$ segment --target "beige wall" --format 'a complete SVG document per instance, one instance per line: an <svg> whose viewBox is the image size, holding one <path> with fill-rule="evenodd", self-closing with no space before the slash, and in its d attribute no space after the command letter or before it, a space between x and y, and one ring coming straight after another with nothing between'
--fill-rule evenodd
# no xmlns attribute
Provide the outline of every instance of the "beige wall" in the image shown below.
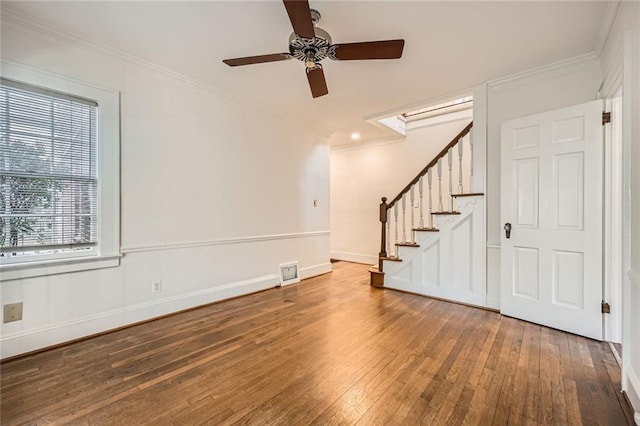
<svg viewBox="0 0 640 426"><path fill-rule="evenodd" d="M470 122L471 118L409 130L405 139L391 143L363 145L346 149L336 149L331 151L331 254L333 258L376 264L380 246L380 226L378 211L382 196L386 196L390 200L402 190L446 144Z"/></svg>
<svg viewBox="0 0 640 426"><path fill-rule="evenodd" d="M2 303L24 302L23 320L1 325L2 357L9 356L204 303L275 286L279 264L298 260L303 276L329 271L329 150L326 136L314 134L296 123L218 95L215 90L144 63L119 57L74 39L2 21L2 58L60 76L121 92L121 243L124 254L120 267L2 282ZM152 280L162 280L162 293L151 294Z"/></svg>

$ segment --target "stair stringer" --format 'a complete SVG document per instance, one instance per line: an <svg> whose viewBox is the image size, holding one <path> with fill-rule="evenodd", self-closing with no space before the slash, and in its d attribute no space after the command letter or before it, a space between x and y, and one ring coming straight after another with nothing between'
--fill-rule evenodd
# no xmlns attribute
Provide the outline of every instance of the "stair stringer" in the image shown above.
<svg viewBox="0 0 640 426"><path fill-rule="evenodd" d="M458 198L458 210L460 215L437 216L434 223L440 232L417 232L417 242L421 247L399 247L399 256L403 262L384 261L383 267L385 272L384 287L486 307L486 280L484 274L485 250L485 201L482 195Z"/></svg>

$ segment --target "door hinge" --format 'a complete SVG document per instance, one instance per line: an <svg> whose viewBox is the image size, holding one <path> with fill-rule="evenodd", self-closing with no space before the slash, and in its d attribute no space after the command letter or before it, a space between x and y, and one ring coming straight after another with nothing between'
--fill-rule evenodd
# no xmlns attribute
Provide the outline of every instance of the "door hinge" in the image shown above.
<svg viewBox="0 0 640 426"><path fill-rule="evenodd" d="M601 307L601 312L603 313L610 314L610 305L607 303L603 301L602 300Z"/></svg>
<svg viewBox="0 0 640 426"><path fill-rule="evenodd" d="M602 115L602 124L604 125L611 122L611 113L609 112L603 112Z"/></svg>

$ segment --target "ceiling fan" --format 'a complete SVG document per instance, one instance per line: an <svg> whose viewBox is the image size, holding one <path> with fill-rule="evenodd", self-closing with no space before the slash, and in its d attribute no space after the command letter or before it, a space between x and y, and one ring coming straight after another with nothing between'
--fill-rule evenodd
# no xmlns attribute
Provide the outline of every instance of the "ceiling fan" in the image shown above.
<svg viewBox="0 0 640 426"><path fill-rule="evenodd" d="M327 58L334 60L399 59L402 55L404 44L403 39L337 44L333 44L330 35L324 30L316 26L321 16L319 12L309 7L308 0L283 0L286 9L294 31L289 38L289 52L229 59L222 60L228 66L237 66L287 60L294 58L304 62L306 67L306 72L313 98L326 95L328 92L321 61Z"/></svg>

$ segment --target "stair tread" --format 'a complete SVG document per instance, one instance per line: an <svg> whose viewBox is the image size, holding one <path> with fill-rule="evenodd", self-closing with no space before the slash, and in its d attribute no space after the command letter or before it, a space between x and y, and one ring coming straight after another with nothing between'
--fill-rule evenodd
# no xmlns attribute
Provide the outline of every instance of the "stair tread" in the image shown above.
<svg viewBox="0 0 640 426"><path fill-rule="evenodd" d="M405 242L407 243L395 243L396 246L413 247L419 247L419 244L415 243Z"/></svg>
<svg viewBox="0 0 640 426"><path fill-rule="evenodd" d="M461 197L478 196L484 196L484 193L461 193L457 194L453 194L450 196L455 197Z"/></svg>
<svg viewBox="0 0 640 426"><path fill-rule="evenodd" d="M435 215L458 215L462 214L458 211L441 211L439 212L433 212L430 214Z"/></svg>
<svg viewBox="0 0 640 426"><path fill-rule="evenodd" d="M414 228L411 230L415 231L430 232L439 232L439 229L435 228Z"/></svg>
<svg viewBox="0 0 640 426"><path fill-rule="evenodd" d="M383 257L379 258L382 260L386 260L400 262L403 260L397 257L391 257L387 256L389 257Z"/></svg>

